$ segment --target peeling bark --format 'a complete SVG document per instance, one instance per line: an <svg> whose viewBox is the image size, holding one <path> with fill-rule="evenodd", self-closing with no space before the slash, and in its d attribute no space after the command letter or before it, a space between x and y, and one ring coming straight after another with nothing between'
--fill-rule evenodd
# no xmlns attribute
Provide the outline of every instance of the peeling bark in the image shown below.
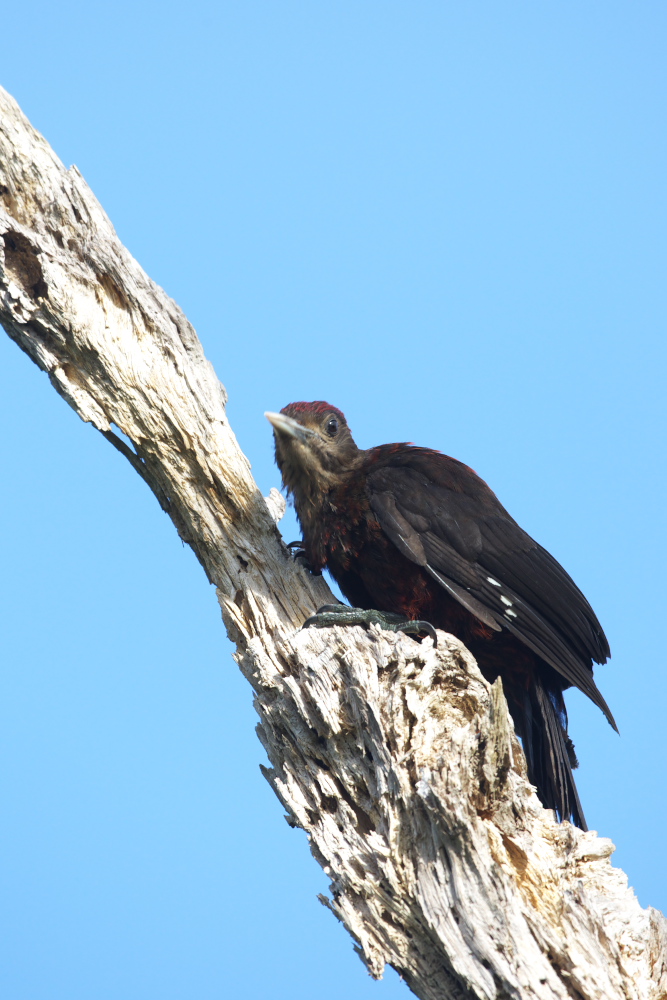
<svg viewBox="0 0 667 1000"><path fill-rule="evenodd" d="M325 583L293 564L275 526L285 506L278 492L263 500L226 419L224 391L185 316L127 252L75 166L67 171L8 94L0 90L0 322L84 421L90 422L127 458L149 486L217 588L226 628L237 647L237 661L255 691L259 736L273 766L264 771L293 824L307 830L312 852L331 879L331 897L321 899L350 931L371 974L379 978L389 962L423 1000L534 998L541 1000L655 1000L667 996L667 923L658 911L641 909L622 872L610 866L611 841L558 822L541 806L527 781L523 755L508 715L500 681L489 687L468 651L453 637L440 632L438 646L370 629L298 630L304 618L332 598Z"/></svg>

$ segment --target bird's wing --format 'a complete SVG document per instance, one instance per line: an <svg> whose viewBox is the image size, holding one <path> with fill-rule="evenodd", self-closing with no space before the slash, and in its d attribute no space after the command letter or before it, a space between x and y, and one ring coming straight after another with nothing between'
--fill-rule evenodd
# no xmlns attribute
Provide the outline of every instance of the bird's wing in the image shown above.
<svg viewBox="0 0 667 1000"><path fill-rule="evenodd" d="M377 467L366 478L371 507L386 535L408 559L422 566L440 585L490 628L510 631L599 706L616 729L612 715L593 679L590 661L604 662L609 654L607 640L588 602L559 563L516 524L483 481L467 468L458 476L459 469L441 468L444 462L455 462L442 454L411 448L411 461Z"/></svg>

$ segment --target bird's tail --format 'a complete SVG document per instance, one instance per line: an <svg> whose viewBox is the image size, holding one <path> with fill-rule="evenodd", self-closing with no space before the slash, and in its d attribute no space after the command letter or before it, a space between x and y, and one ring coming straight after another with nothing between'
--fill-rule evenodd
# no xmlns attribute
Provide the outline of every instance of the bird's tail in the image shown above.
<svg viewBox="0 0 667 1000"><path fill-rule="evenodd" d="M567 715L561 691L548 689L539 674L524 694L520 721L513 712L527 761L529 779L535 786L539 797L545 807L554 809L561 820L569 820L583 830L588 830L572 772L578 765L573 745L567 733Z"/></svg>

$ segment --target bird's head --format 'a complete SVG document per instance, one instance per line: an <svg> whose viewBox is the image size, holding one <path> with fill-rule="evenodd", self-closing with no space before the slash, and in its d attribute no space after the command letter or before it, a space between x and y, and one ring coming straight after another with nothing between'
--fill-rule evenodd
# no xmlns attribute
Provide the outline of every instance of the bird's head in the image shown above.
<svg viewBox="0 0 667 1000"><path fill-rule="evenodd" d="M265 415L274 428L276 460L281 472L284 485L290 493L294 493L297 501L302 497L311 497L328 489L355 465L360 453L352 438L346 419L340 410L323 401L290 403L278 413L267 412Z"/></svg>

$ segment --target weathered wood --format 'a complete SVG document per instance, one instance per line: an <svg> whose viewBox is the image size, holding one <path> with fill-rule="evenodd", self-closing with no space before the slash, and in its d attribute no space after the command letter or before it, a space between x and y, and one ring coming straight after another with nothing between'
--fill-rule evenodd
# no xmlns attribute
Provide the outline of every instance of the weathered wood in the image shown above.
<svg viewBox="0 0 667 1000"><path fill-rule="evenodd" d="M299 631L302 620L331 596L323 581L311 578L290 560L274 523L284 509L279 494L263 500L226 419L224 392L192 328L176 305L150 280L117 239L112 226L75 167L67 171L5 92L0 93L0 320L11 337L47 373L55 389L122 452L148 484L217 587L225 625L238 650L236 659L255 691L259 736L274 767L265 773L286 810L289 823L308 831L312 851L331 879L331 898L322 901L345 923L372 975L379 976L389 961L421 998L535 998L541 1000L656 1000L667 995L667 924L657 910L641 910L622 873L611 867L612 842L554 821L532 792L499 683L490 688L458 640L441 632L439 646L361 628ZM133 442L133 450L113 431L116 426Z"/></svg>

